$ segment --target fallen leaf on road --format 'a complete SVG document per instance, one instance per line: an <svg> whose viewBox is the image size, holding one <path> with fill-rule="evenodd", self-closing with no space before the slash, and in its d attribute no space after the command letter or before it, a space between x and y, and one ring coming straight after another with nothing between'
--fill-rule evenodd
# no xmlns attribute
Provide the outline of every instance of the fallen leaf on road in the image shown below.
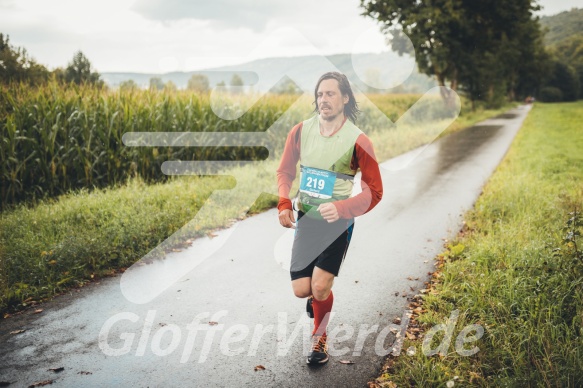
<svg viewBox="0 0 583 388"><path fill-rule="evenodd" d="M24 332L27 330L22 329L20 330L15 330L10 332L10 334L19 334Z"/></svg>
<svg viewBox="0 0 583 388"><path fill-rule="evenodd" d="M254 371L265 370L266 368L262 365L258 365L254 367Z"/></svg>
<svg viewBox="0 0 583 388"><path fill-rule="evenodd" d="M52 371L56 373L60 372L64 370L64 367L58 367L54 368L49 368L48 371Z"/></svg>
<svg viewBox="0 0 583 388"><path fill-rule="evenodd" d="M82 371L78 372L78 374L86 375L90 375L93 373L91 372L85 371Z"/></svg>
<svg viewBox="0 0 583 388"><path fill-rule="evenodd" d="M393 319L393 323L396 324L400 324L401 322L401 318L397 317Z"/></svg>
<svg viewBox="0 0 583 388"><path fill-rule="evenodd" d="M28 388L40 387L41 386L49 385L53 383L53 380L43 380L45 381L41 381L31 384Z"/></svg>
<svg viewBox="0 0 583 388"><path fill-rule="evenodd" d="M208 324L212 326L216 325L219 323L215 321L209 321Z"/></svg>
<svg viewBox="0 0 583 388"><path fill-rule="evenodd" d="M395 292L394 295L397 296L399 295L399 292Z"/></svg>
<svg viewBox="0 0 583 388"><path fill-rule="evenodd" d="M354 362L349 360L340 360L342 361L338 361L342 364L354 364Z"/></svg>
<svg viewBox="0 0 583 388"><path fill-rule="evenodd" d="M34 312L34 314L37 314L43 312L43 309L36 309Z"/></svg>

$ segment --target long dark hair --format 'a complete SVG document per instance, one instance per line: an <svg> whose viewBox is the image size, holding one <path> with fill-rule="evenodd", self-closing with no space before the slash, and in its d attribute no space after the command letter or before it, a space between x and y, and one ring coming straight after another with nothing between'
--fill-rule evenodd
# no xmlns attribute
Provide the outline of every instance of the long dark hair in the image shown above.
<svg viewBox="0 0 583 388"><path fill-rule="evenodd" d="M340 90L342 95L350 97L348 103L344 105L344 115L348 117L353 123L356 123L357 116L360 112L360 111L349 82L347 78L344 74L337 72L327 72L320 77L316 85L314 93L314 101L313 103L315 106L314 112L319 113L317 101L317 94L319 86L321 82L327 79L333 79L337 81Z"/></svg>

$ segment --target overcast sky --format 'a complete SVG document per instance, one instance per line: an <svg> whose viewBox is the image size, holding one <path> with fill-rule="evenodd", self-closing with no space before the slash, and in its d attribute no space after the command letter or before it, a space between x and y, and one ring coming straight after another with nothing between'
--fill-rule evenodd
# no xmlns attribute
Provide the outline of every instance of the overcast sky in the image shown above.
<svg viewBox="0 0 583 388"><path fill-rule="evenodd" d="M52 69L58 66L64 67L77 50L82 50L99 72L120 71L161 73L171 71L188 71L240 63L263 57L362 52L379 52L386 49L383 36L378 31L378 25L371 19L360 16L359 0L298 0L294 1L256 0L83 0L0 0L0 32L8 34L13 45L25 47L36 60ZM575 7L583 8L583 0L539 0L544 7L541 14L550 15Z"/></svg>

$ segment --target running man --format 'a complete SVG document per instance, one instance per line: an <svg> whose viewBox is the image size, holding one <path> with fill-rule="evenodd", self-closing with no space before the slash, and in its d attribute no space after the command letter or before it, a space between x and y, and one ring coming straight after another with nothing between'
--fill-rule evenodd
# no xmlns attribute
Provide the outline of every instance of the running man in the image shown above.
<svg viewBox="0 0 583 388"><path fill-rule="evenodd" d="M277 171L279 199L279 221L282 226L296 229L292 250L291 273L292 287L295 295L300 298L307 298L307 314L315 320L312 335L312 348L307 359L308 364L325 364L328 360L326 329L333 303L332 285L346 254L354 227L354 218L368 212L382 199L382 181L371 141L355 124L359 109L347 77L339 72L330 72L321 76L316 85L314 94L315 116L298 124L292 128L287 138L281 162ZM295 177L298 160L300 162L300 188L293 205L290 199L290 188ZM360 168L362 192L351 197L354 177ZM298 213L297 225L293 211L295 206Z"/></svg>

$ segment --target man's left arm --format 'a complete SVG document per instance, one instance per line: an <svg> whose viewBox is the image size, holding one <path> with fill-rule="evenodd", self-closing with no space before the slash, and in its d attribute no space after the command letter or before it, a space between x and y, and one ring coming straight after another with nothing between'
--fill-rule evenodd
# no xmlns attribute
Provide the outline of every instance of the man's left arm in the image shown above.
<svg viewBox="0 0 583 388"><path fill-rule="evenodd" d="M376 159L373 146L371 141L365 134L361 134L357 139L355 147L355 157L351 163L351 168L355 169L360 168L361 172L361 180L362 192L355 196L344 200L333 202L338 212L339 218L352 218L366 213L376 206L381 199L383 194L383 189L381 176L378 163Z"/></svg>

